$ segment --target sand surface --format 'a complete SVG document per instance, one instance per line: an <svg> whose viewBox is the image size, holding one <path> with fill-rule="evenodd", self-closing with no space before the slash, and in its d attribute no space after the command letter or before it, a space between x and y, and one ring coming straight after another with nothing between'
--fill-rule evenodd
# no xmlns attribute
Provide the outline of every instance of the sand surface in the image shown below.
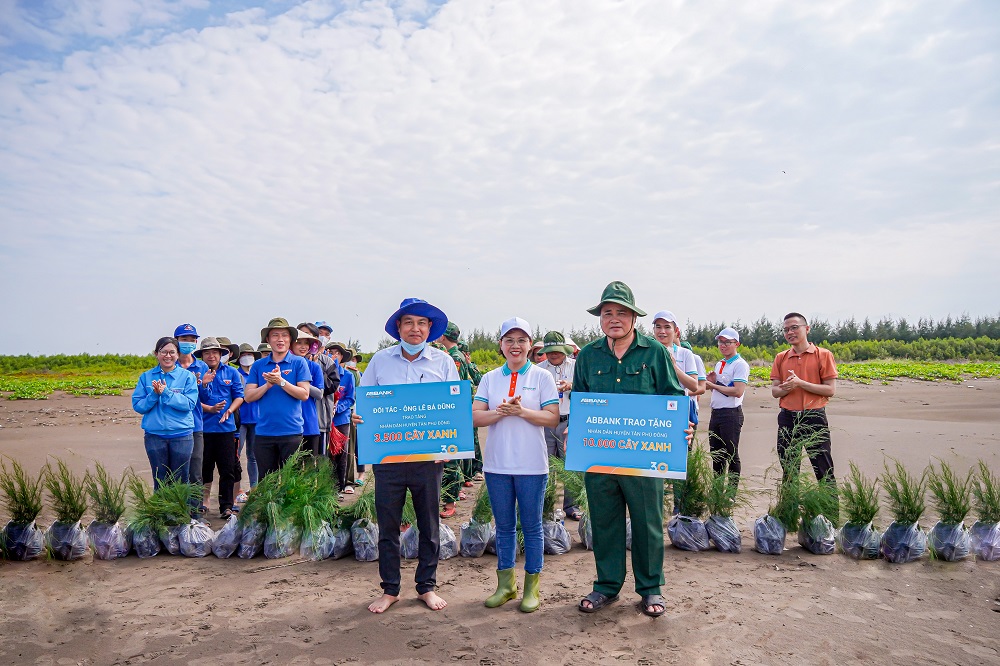
<svg viewBox="0 0 1000 666"><path fill-rule="evenodd" d="M377 564L342 561L188 559L163 555L149 560L54 562L0 563L0 664L252 663L256 664L437 663L843 664L852 663L1000 664L1000 563L923 561L906 565L854 561L841 555L814 556L788 538L788 550L778 558L752 552L752 519L766 508L768 497L755 498L756 509L737 515L745 546L743 554L687 553L668 546L664 564L668 613L656 621L638 613L630 575L619 603L595 615L583 615L574 606L589 591L594 574L593 555L580 546L575 522L566 521L576 543L568 555L547 557L542 579L543 608L530 616L518 612L516 602L490 611L481 602L495 587L495 557L450 559L438 567L439 593L449 601L448 609L434 614L412 597L413 561L403 561L404 598L382 617L368 613L365 606L379 592ZM838 476L844 474L853 459L870 475L879 472L885 455L897 457L915 471L938 456L965 470L980 458L1000 469L1000 381L982 380L952 384L900 380L884 386L842 383L829 410ZM81 471L95 459L117 472L130 465L149 479L138 416L131 411L129 397L76 397L57 395L45 401L0 401L0 453L18 458L32 472L54 454ZM776 404L766 388L752 388L746 396L741 458L750 489L770 486L763 474L774 462ZM447 521L457 533L472 508L464 501L456 518ZM707 424L707 398L701 399ZM46 510L40 523L52 521Z"/></svg>

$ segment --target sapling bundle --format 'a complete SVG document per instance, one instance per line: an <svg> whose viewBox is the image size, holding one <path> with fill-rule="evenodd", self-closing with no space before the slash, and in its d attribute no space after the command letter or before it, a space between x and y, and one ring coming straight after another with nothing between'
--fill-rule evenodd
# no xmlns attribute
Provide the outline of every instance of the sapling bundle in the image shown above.
<svg viewBox="0 0 1000 666"><path fill-rule="evenodd" d="M705 526L710 540L720 552L740 553L742 548L741 534L732 516L737 506L749 506L749 502L740 488L740 483L730 475L727 464L719 474L711 474L706 493L706 504L709 516Z"/></svg>
<svg viewBox="0 0 1000 666"><path fill-rule="evenodd" d="M972 507L974 478L971 471L963 478L956 473L947 462L941 461L937 468L929 467L927 471L928 488L940 519L933 527L928 537L928 543L932 556L948 561L958 561L968 556L971 548L970 534L964 523Z"/></svg>
<svg viewBox="0 0 1000 666"><path fill-rule="evenodd" d="M800 504L801 520L798 532L798 540L801 546L818 555L829 555L835 553L836 535L836 525L839 521L839 508L837 487L835 481L823 479L817 480L812 477L803 477L800 483Z"/></svg>
<svg viewBox="0 0 1000 666"><path fill-rule="evenodd" d="M148 485L134 474L127 483L133 494L135 501L129 527L133 535L133 542L139 557L147 557L158 554L159 549L151 546L152 537L157 537L169 554L176 555L181 554L180 535L183 527L191 523L191 507L196 505L202 498L203 488L197 484L179 482L172 474L153 492L149 494Z"/></svg>
<svg viewBox="0 0 1000 666"><path fill-rule="evenodd" d="M837 543L845 554L856 559L878 559L883 536L873 524L879 510L878 491L878 479L871 480L864 476L853 461L850 465L850 475L841 483L840 493L843 510L847 520L837 534Z"/></svg>
<svg viewBox="0 0 1000 666"><path fill-rule="evenodd" d="M484 483L478 489L470 521L461 525L460 554L464 557L481 557L485 552L487 543L494 534L494 529L492 523L492 510L486 484Z"/></svg>
<svg viewBox="0 0 1000 666"><path fill-rule="evenodd" d="M439 521L439 560L445 560L454 557L459 554L459 542L453 530L443 522Z"/></svg>
<svg viewBox="0 0 1000 666"><path fill-rule="evenodd" d="M356 561L376 561L378 557L378 546L379 532L376 513L373 475L369 475L357 499L350 508L350 514L354 520L351 526L351 534L355 556Z"/></svg>
<svg viewBox="0 0 1000 666"><path fill-rule="evenodd" d="M687 472L683 490L678 500L679 514L670 518L667 524L667 532L673 546L683 550L692 551L708 550L711 546L706 526L702 518L707 510L707 493L712 473L708 454L702 446L694 444L688 449ZM664 504L670 499L670 495L664 494Z"/></svg>
<svg viewBox="0 0 1000 666"><path fill-rule="evenodd" d="M589 504L584 476L581 472L563 469L561 475L565 493L570 494L574 499L576 505L582 513L578 526L578 532L582 545L588 550L593 550L593 543L592 524L589 509Z"/></svg>
<svg viewBox="0 0 1000 666"><path fill-rule="evenodd" d="M980 460L978 464L978 472L973 489L973 495L975 499L975 507L978 517L971 530L971 545L976 557L988 561L995 561L1000 559L1000 478L992 474L984 461Z"/></svg>
<svg viewBox="0 0 1000 666"><path fill-rule="evenodd" d="M554 456L549 456L549 474L543 499L542 522L544 554L559 555L567 553L571 549L572 543L571 538L563 522L555 520L555 506L560 478L565 469L564 461Z"/></svg>
<svg viewBox="0 0 1000 666"><path fill-rule="evenodd" d="M41 556L43 549L43 532L36 526L35 521L42 508L43 472L34 478L30 477L18 461L11 459L9 468L5 461L0 461L0 489L4 496L4 505L11 518L0 534L0 544L3 555L6 559L21 561L31 560Z"/></svg>
<svg viewBox="0 0 1000 666"><path fill-rule="evenodd" d="M266 475L261 479L249 495L247 501L239 513L237 522L241 532L240 536L241 540L237 555L243 559L250 559L262 553L268 528L268 507L281 501L283 495L282 478L283 467ZM301 454L297 453L291 457L301 458Z"/></svg>
<svg viewBox="0 0 1000 666"><path fill-rule="evenodd" d="M315 560L321 560L330 557L333 551L334 540L330 522L338 512L337 487L329 459L324 457L303 468L288 492L286 501L293 525L301 531L300 554L304 557Z"/></svg>
<svg viewBox="0 0 1000 666"><path fill-rule="evenodd" d="M57 520L45 531L45 547L52 558L63 560L74 560L82 558L87 550L87 539L86 534L80 522L87 509L87 494L84 479L74 474L63 460L57 459L55 469L48 465L43 469L44 484L49 496Z"/></svg>
<svg viewBox="0 0 1000 666"><path fill-rule="evenodd" d="M777 485L775 499L765 516L757 518L754 525L755 550L765 554L780 555L784 549L784 545L787 532L797 530L800 522L800 506L803 446L809 438L801 436L797 429L793 427L793 438L798 444L787 448L783 457L782 476ZM794 439L796 435L800 435L798 439Z"/></svg>
<svg viewBox="0 0 1000 666"><path fill-rule="evenodd" d="M212 546L212 552L216 557L224 559L230 557L239 550L242 540L243 528L239 523L238 515L232 515L227 520L223 527L214 534Z"/></svg>
<svg viewBox="0 0 1000 666"><path fill-rule="evenodd" d="M103 465L97 462L94 473L87 472L85 476L85 485L95 517L86 530L90 545L96 559L109 560L125 557L131 549L131 544L126 531L119 522L126 509L126 483L132 472L127 468L119 479L114 479Z"/></svg>
<svg viewBox="0 0 1000 666"><path fill-rule="evenodd" d="M911 475L898 460L891 469L886 462L882 485L886 492L889 507L894 519L885 532L882 543L882 554L888 562L903 563L917 560L925 553L927 545L927 536L918 523L925 510L925 495L927 483L926 471L918 478Z"/></svg>
<svg viewBox="0 0 1000 666"><path fill-rule="evenodd" d="M153 557L159 554L161 546L151 509L148 505L153 490L139 477L133 473L128 476L126 485L133 498L133 505L126 532L129 536L138 557L143 558Z"/></svg>

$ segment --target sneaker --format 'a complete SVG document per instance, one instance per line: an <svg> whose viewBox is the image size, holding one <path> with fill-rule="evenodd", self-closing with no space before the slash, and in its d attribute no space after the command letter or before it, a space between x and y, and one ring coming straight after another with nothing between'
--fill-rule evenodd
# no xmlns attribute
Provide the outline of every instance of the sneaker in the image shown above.
<svg viewBox="0 0 1000 666"><path fill-rule="evenodd" d="M236 497L235 502L237 503L244 504L248 501L248 497L247 493L243 492Z"/></svg>

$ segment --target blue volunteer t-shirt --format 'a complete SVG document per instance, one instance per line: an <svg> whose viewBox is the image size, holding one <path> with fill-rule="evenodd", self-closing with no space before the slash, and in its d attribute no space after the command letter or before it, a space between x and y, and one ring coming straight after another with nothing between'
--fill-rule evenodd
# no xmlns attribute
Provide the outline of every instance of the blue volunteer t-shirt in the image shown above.
<svg viewBox="0 0 1000 666"><path fill-rule="evenodd" d="M208 370L207 364L197 358L193 358L193 362L186 370L195 375L196 381L200 388L201 378ZM204 428L203 423L203 411L200 399L195 406L193 411L194 421L194 427L193 432L203 432Z"/></svg>
<svg viewBox="0 0 1000 666"><path fill-rule="evenodd" d="M320 434L316 401L312 397L302 403L303 427L303 435L308 436ZM322 368L317 362L305 359L309 367L311 375L310 380L311 385L323 391L325 385Z"/></svg>
<svg viewBox="0 0 1000 666"><path fill-rule="evenodd" d="M256 428L256 435L272 437L296 435L303 435L303 402L288 395L285 390L276 385L269 388L258 401L258 418ZM260 387L268 383L262 374L274 370L275 364L279 367L283 377L288 383L311 382L312 376L305 359L294 355L289 352L281 362L277 363L269 355L258 360L251 366L246 383Z"/></svg>
<svg viewBox="0 0 1000 666"><path fill-rule="evenodd" d="M199 396L202 403L210 406L225 401L224 407L217 413L204 413L204 432L212 433L235 432L235 416L231 414L225 422L219 423L222 414L238 398L244 398L244 390L243 383L238 372L229 365L219 365L214 380L207 384L203 382L199 388Z"/></svg>
<svg viewBox="0 0 1000 666"><path fill-rule="evenodd" d="M258 416L258 402L244 402L239 409L240 420L242 425L256 424ZM250 373L244 370L242 366L236 369L241 376L244 388Z"/></svg>

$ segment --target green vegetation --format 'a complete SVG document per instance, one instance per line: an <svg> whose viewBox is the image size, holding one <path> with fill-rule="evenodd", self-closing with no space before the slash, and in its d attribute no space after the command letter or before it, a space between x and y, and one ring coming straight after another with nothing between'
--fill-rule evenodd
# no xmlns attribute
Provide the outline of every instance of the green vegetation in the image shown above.
<svg viewBox="0 0 1000 666"><path fill-rule="evenodd" d="M707 501L712 474L708 453L705 448L696 442L692 442L688 454L686 478L678 502L679 515L699 519L704 516L708 509ZM664 493L665 519L671 515L672 506L667 506L667 503L672 503L672 493Z"/></svg>
<svg viewBox="0 0 1000 666"><path fill-rule="evenodd" d="M927 469L927 480L936 510L942 523L949 525L955 525L963 523L972 507L972 503L974 479L971 470L963 479L956 473L947 462L941 461L937 468L931 467Z"/></svg>
<svg viewBox="0 0 1000 666"><path fill-rule="evenodd" d="M729 473L727 465L721 473L715 474L709 470L709 481L706 493L706 504L709 515L717 517L724 517L731 518L736 507L740 506L749 508L751 504L749 499L740 487L740 482L735 482Z"/></svg>
<svg viewBox="0 0 1000 666"><path fill-rule="evenodd" d="M157 534L167 528L186 524L191 520L190 513L192 505L196 506L202 499L203 487L193 484L179 482L170 477L152 493L149 487L139 476L131 475L127 483L128 487L133 496L134 503L129 523L133 532L148 531Z"/></svg>
<svg viewBox="0 0 1000 666"><path fill-rule="evenodd" d="M843 500L843 508L848 524L862 526L874 521L879 511L878 488L878 479L870 480L863 475L855 462L850 462L850 475L841 484L840 493Z"/></svg>
<svg viewBox="0 0 1000 666"><path fill-rule="evenodd" d="M980 460L978 464L978 474L972 490L975 501L976 510L980 520L985 523L995 523L1000 522L1000 479L992 473L984 461Z"/></svg>
<svg viewBox="0 0 1000 666"><path fill-rule="evenodd" d="M124 513L126 508L126 484L132 469L126 469L121 478L117 480L113 479L104 466L98 462L93 475L88 471L85 477L85 484L95 516L95 520L100 523L113 524L117 522Z"/></svg>
<svg viewBox="0 0 1000 666"><path fill-rule="evenodd" d="M484 483L479 486L475 500L475 504L472 513L472 520L480 524L485 525L491 521L493 517L491 504L486 484Z"/></svg>
<svg viewBox="0 0 1000 666"><path fill-rule="evenodd" d="M30 523L36 519L42 508L42 490L44 482L44 469L34 478L30 478L20 463L15 460L11 460L9 469L6 461L0 461L0 491L4 496L4 505L13 523L21 525Z"/></svg>
<svg viewBox="0 0 1000 666"><path fill-rule="evenodd" d="M918 522L926 509L925 496L927 484L927 475L926 470L917 478L908 473L902 464L897 459L891 469L888 462L885 463L885 472L882 478L882 484L887 494L889 507L895 522L899 524L910 525Z"/></svg>
<svg viewBox="0 0 1000 666"><path fill-rule="evenodd" d="M81 520L87 509L87 495L84 477L80 478L72 472L63 460L57 459L57 465L55 469L48 465L44 469L44 485L50 497L57 521L65 523L75 523Z"/></svg>
<svg viewBox="0 0 1000 666"><path fill-rule="evenodd" d="M817 480L812 476L803 475L799 481L801 520L803 526L811 525L817 516L824 515L835 527L839 525L839 516L838 493L836 484L827 480Z"/></svg>

